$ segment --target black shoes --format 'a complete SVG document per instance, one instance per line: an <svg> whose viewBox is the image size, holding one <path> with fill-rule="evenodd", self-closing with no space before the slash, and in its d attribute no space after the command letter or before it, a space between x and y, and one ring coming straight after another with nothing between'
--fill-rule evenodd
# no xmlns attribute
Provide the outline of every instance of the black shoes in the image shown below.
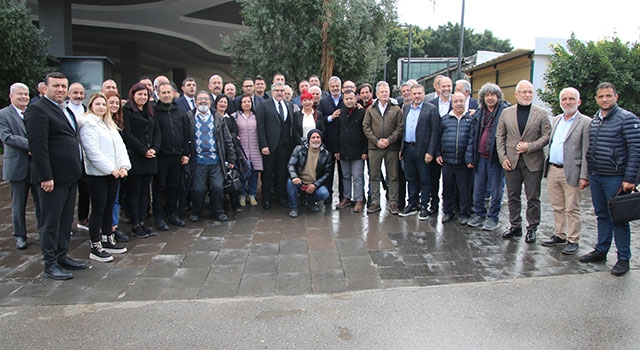
<svg viewBox="0 0 640 350"><path fill-rule="evenodd" d="M528 229L525 238L525 242L528 243L535 243L536 241L536 231L534 230Z"/></svg>
<svg viewBox="0 0 640 350"><path fill-rule="evenodd" d="M417 215L419 211L417 206L406 206L398 215L401 217L406 217L410 216Z"/></svg>
<svg viewBox="0 0 640 350"><path fill-rule="evenodd" d="M149 237L157 235L156 234L156 232L155 232L148 227L144 225L140 225L140 226L142 229Z"/></svg>
<svg viewBox="0 0 640 350"><path fill-rule="evenodd" d="M219 214L214 214L214 219L218 221L228 221L228 216L223 213L217 213Z"/></svg>
<svg viewBox="0 0 640 350"><path fill-rule="evenodd" d="M155 225L157 229L161 231L165 231L169 230L169 228L165 221L160 217L156 217L155 221Z"/></svg>
<svg viewBox="0 0 640 350"><path fill-rule="evenodd" d="M566 239L563 239L555 235L553 235L550 239L546 240L544 240L540 243L544 246L550 247L555 246L568 244Z"/></svg>
<svg viewBox="0 0 640 350"><path fill-rule="evenodd" d="M169 215L168 219L169 223L175 226L182 227L186 226L186 223L176 214L171 214L173 215Z"/></svg>
<svg viewBox="0 0 640 350"><path fill-rule="evenodd" d="M579 245L578 243L574 243L568 242L562 251L563 254L568 255L573 255L577 253L579 249Z"/></svg>
<svg viewBox="0 0 640 350"><path fill-rule="evenodd" d="M26 249L27 245L26 238L24 237L19 236L15 238L16 243L15 241L16 248L22 250L22 249Z"/></svg>
<svg viewBox="0 0 640 350"><path fill-rule="evenodd" d="M443 217L441 222L444 224L445 223L447 223L453 221L455 217L455 215L445 214Z"/></svg>
<svg viewBox="0 0 640 350"><path fill-rule="evenodd" d="M289 212L289 216L292 218L294 218L298 217L298 213L297 208L291 208Z"/></svg>
<svg viewBox="0 0 640 350"><path fill-rule="evenodd" d="M610 272L612 275L617 276L622 276L628 272L630 268L629 267L629 261L627 260L621 260L619 259L613 267Z"/></svg>
<svg viewBox="0 0 640 350"><path fill-rule="evenodd" d="M131 233L134 237L143 239L144 238L148 238L149 236L142 228L141 226L137 226L133 228Z"/></svg>
<svg viewBox="0 0 640 350"><path fill-rule="evenodd" d="M579 261L587 263L594 262L602 262L606 261L606 254L601 252L594 249L593 251L584 255L580 256Z"/></svg>
<svg viewBox="0 0 640 350"><path fill-rule="evenodd" d="M509 229L502 234L502 238L507 239L515 237L521 237L522 235L522 229L521 227L513 228L513 227Z"/></svg>
<svg viewBox="0 0 640 350"><path fill-rule="evenodd" d="M55 263L45 266L44 272L44 276L45 276L52 279L59 280L65 280L72 279L73 277L72 273Z"/></svg>
<svg viewBox="0 0 640 350"><path fill-rule="evenodd" d="M88 268L89 264L82 262L74 260L68 257L66 257L63 261L59 261L59 266L67 270L83 270Z"/></svg>
<svg viewBox="0 0 640 350"><path fill-rule="evenodd" d="M200 216L198 215L190 215L189 218L190 221L193 222L198 222L200 220Z"/></svg>
<svg viewBox="0 0 640 350"><path fill-rule="evenodd" d="M114 235L117 242L124 243L129 241L129 237L125 234L118 228L117 228L111 233Z"/></svg>

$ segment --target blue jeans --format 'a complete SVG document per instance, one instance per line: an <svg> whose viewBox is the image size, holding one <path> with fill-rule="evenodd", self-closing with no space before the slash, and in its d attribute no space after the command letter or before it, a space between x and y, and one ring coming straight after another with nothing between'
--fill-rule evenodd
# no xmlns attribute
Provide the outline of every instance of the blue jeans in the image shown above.
<svg viewBox="0 0 640 350"><path fill-rule="evenodd" d="M240 192L241 195L244 195L255 196L257 191L258 178L260 171L258 170L252 170L249 178L248 181L244 182L242 188Z"/></svg>
<svg viewBox="0 0 640 350"><path fill-rule="evenodd" d="M195 170L193 177L193 182L191 192L192 208L192 215L196 215L200 216L202 213L204 201L207 191L209 194L211 211L216 215L223 213L223 197L224 199L223 184L224 176L221 164L200 164L196 163Z"/></svg>
<svg viewBox="0 0 640 350"><path fill-rule="evenodd" d="M590 174L589 179L592 197L592 201L597 219L597 225L598 237L595 249L602 253L607 254L610 248L612 239L615 239L617 250L618 259L623 260L630 260L631 256L630 243L630 228L629 223L615 224L611 217L608 206L608 202L615 194L622 183L623 176L605 176Z"/></svg>
<svg viewBox="0 0 640 350"><path fill-rule="evenodd" d="M429 205L429 197L431 190L431 179L429 169L430 165L425 163L423 155L417 154L416 147L408 143L405 143L402 152L405 177L408 189L408 199L407 206L416 207L419 205L425 208Z"/></svg>
<svg viewBox="0 0 640 350"><path fill-rule="evenodd" d="M491 163L490 159L479 158L478 163L475 167L473 199L473 208L476 215L482 217L488 216L488 218L496 222L499 220L499 216L501 209L504 186L504 171L500 164ZM491 199L488 214L485 204L485 197L486 193L490 188Z"/></svg>
<svg viewBox="0 0 640 350"><path fill-rule="evenodd" d="M112 214L112 226L119 226L119 217L120 205L119 201L120 191L120 180L118 180L117 183L117 188L115 200L113 207Z"/></svg>
<svg viewBox="0 0 640 350"><path fill-rule="evenodd" d="M289 206L291 208L297 208L297 195L301 190L302 184L294 185L291 179L287 179L287 191ZM325 186L319 186L311 195L307 194L308 198L311 202L318 202L326 200L330 197L330 193Z"/></svg>

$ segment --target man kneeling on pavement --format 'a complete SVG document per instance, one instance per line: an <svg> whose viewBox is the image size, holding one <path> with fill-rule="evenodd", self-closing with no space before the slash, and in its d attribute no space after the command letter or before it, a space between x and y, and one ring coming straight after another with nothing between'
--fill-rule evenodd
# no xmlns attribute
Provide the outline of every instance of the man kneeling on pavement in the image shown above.
<svg viewBox="0 0 640 350"><path fill-rule="evenodd" d="M290 207L289 216L293 218L298 216L297 196L299 192L305 192L311 211L318 211L317 202L321 202L329 198L330 194L326 186L327 180L334 170L333 167L332 155L324 147L322 140L322 132L317 129L311 129L307 135L307 143L295 147L288 164L289 173L290 177L287 182L287 190L289 206Z"/></svg>

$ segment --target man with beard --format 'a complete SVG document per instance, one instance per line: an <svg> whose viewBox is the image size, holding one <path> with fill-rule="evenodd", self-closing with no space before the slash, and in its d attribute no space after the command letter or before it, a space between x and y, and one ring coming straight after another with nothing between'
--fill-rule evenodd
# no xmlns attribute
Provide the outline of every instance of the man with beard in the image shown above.
<svg viewBox="0 0 640 350"><path fill-rule="evenodd" d="M606 82L598 85L595 99L600 109L596 114L590 124L590 141L586 157L589 175L592 201L597 219L597 243L593 251L580 257L580 262L605 262L611 245L611 240L615 239L618 260L611 270L612 275L621 276L629 271L629 261L631 256L630 241L630 227L628 222L620 223L613 223L608 206L608 200L612 198L621 187L624 192L631 192L637 179L640 166L640 122L637 116L617 105L618 95L614 84Z"/></svg>
<svg viewBox="0 0 640 350"><path fill-rule="evenodd" d="M160 99L154 107L154 115L160 128L162 141L158 154L158 173L154 176L153 187L153 210L155 218L155 225L158 230L165 231L170 229L164 220L166 216L170 224L181 227L186 224L178 215L178 204L181 167L189 163L191 137L190 122L185 111L180 110L176 103L172 101L172 89L170 84L162 83L159 87L159 95Z"/></svg>
<svg viewBox="0 0 640 350"><path fill-rule="evenodd" d="M292 219L298 216L297 196L300 191L305 193L310 204L310 210L314 212L320 211L316 203L328 199L330 195L326 185L329 176L333 171L333 159L331 153L323 148L322 139L322 132L317 129L311 129L307 136L307 142L303 145L296 146L289 160L288 164L289 178L287 182L287 192L290 210L289 215Z"/></svg>

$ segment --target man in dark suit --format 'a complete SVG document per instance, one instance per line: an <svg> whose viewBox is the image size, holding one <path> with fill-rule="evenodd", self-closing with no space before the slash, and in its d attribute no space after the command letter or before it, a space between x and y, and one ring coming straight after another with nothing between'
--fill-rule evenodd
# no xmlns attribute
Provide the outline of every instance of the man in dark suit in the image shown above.
<svg viewBox="0 0 640 350"><path fill-rule="evenodd" d="M197 86L194 78L188 77L183 80L181 88L183 92L183 95L175 100L175 102L179 109L185 113L196 108L195 94L197 89Z"/></svg>
<svg viewBox="0 0 640 350"><path fill-rule="evenodd" d="M32 177L36 183L40 183L39 197L41 213L40 238L44 261L44 275L53 279L64 280L74 278L70 270L88 268L87 264L72 260L67 255L77 187L77 183L82 173L82 163L79 143L77 137L77 124L74 116L65 107L64 101L67 94L68 80L64 74L58 72L48 73L45 79L47 90L45 96L30 106L25 114L25 124L34 166Z"/></svg>
<svg viewBox="0 0 640 350"><path fill-rule="evenodd" d="M40 213L37 196L37 186L32 188L29 173L30 158L28 141L26 137L26 131L23 119L24 112L30 101L28 87L22 83L14 83L10 88L10 105L0 110L0 138L4 146L3 179L10 182L11 186L13 235L16 242L16 249L25 249L27 245L27 236L25 214L26 204L29 188L34 198L36 215L39 223Z"/></svg>
<svg viewBox="0 0 640 350"><path fill-rule="evenodd" d="M340 78L336 76L332 76L329 80L329 85L330 95L321 98L317 110L325 119L324 143L327 148L332 154L337 152L332 149L335 144L338 132L339 125L333 121L338 118L340 114L340 110L345 107L342 94L341 86L342 84ZM331 173L326 183L328 189L331 195L333 190L334 174ZM344 81L345 85L351 90L355 90L355 84L350 81ZM339 190L340 200L342 200L343 194L342 185L339 181ZM341 165L338 163L338 172L339 178L342 178L342 172ZM325 202L331 203L332 197L331 197Z"/></svg>
<svg viewBox="0 0 640 350"><path fill-rule="evenodd" d="M440 117L436 108L432 104L424 102L425 91L423 85L417 84L410 88L411 103L407 100L403 108L403 141L401 145L400 158L404 165L404 172L408 187L409 197L407 206L398 215L404 217L419 214L419 220L426 220L428 216L427 207L429 203L429 196L431 191L430 174L429 170L433 161L439 143Z"/></svg>
<svg viewBox="0 0 640 350"><path fill-rule="evenodd" d="M540 107L532 105L534 93L534 87L529 81L523 80L516 85L515 96L517 100L517 105L505 108L498 122L496 133L496 145L499 159L505 172L505 176L508 195L508 201L510 228L502 234L502 238L522 237L521 198L522 187L524 187L527 202L526 217L528 225L525 239L526 243L536 243L536 231L540 221L540 193L545 157L543 149L549 142L551 129L549 117L546 111Z"/></svg>
<svg viewBox="0 0 640 350"><path fill-rule="evenodd" d="M451 98L452 92L452 80L447 77L442 77L438 82L438 86L439 96L429 101L427 101L436 107L441 118L449 114L452 110ZM430 165L431 188L430 201L430 205L428 209L428 214L433 214L438 212L440 199L439 200L440 181L442 170L442 166L434 162Z"/></svg>
<svg viewBox="0 0 640 350"><path fill-rule="evenodd" d="M479 107L478 99L471 97L471 85L469 81L462 79L456 81L455 92L459 92L465 95L466 99L465 104L465 112L469 112L472 117L473 115Z"/></svg>
<svg viewBox="0 0 640 350"><path fill-rule="evenodd" d="M268 210L271 206L271 199L276 194L281 196L280 201L283 206L288 207L288 201L286 197L286 183L288 176L287 166L294 144L292 137L292 129L293 109L289 102L284 101L284 84L278 82L272 85L272 98L261 102L256 108L257 128L259 145L263 159L262 187L263 201L263 207Z"/></svg>

